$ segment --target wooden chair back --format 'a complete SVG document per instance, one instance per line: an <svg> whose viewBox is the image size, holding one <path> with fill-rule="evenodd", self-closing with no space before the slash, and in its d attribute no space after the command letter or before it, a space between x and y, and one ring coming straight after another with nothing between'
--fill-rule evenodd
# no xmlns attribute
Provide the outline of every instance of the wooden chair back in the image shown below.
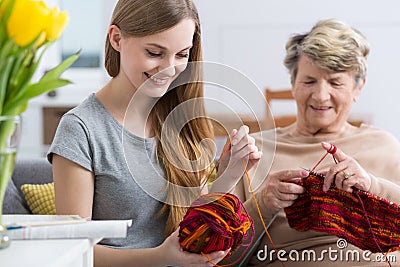
<svg viewBox="0 0 400 267"><path fill-rule="evenodd" d="M292 95L291 89L273 90L269 89L271 88L266 88L265 91L265 98L267 103L269 107L266 108L265 121L265 125L266 129L270 129L276 127L284 127L291 124L296 121L296 114L290 115L274 115L272 110L268 110L271 108L271 103L272 101L281 100L291 100L295 101Z"/></svg>

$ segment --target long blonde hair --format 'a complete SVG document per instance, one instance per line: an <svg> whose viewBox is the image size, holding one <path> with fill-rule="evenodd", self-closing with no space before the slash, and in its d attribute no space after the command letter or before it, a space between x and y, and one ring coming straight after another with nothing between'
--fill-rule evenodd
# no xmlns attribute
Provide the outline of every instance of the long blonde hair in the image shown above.
<svg viewBox="0 0 400 267"><path fill-rule="evenodd" d="M167 236L175 230L185 214L187 207L179 206L179 203L184 203L191 199L195 198L198 191L194 190L184 191L170 185L176 185L188 188L198 188L207 173L207 167L212 160L214 147L211 142L202 142L200 141L214 138L211 125L206 116L203 98L203 89L201 68L194 68L188 67L180 75L190 75L192 82L179 85L170 90L157 101L150 114L150 119L152 123L155 136L157 158L165 171L166 178L169 184L165 186L168 190L166 203L176 203L176 205L164 204L161 214L167 214L167 220L165 232ZM119 27L123 35L140 37L154 34L168 29L174 26L184 19L191 18L195 23L195 30L193 38L193 46L190 52L188 62L195 62L202 61L201 37L200 22L197 10L192 0L119 0L114 10L111 24ZM105 66L110 76L115 78L120 70L120 53L113 49L107 36L105 51ZM180 131L173 124L165 124L167 116L180 104L190 100L196 100L195 105L179 108L179 116L186 116L190 114L193 119L189 119ZM178 147L164 139L161 143L162 130L172 133L178 138ZM184 166L178 166L169 160L168 154L192 163ZM171 87L175 86L174 82Z"/></svg>

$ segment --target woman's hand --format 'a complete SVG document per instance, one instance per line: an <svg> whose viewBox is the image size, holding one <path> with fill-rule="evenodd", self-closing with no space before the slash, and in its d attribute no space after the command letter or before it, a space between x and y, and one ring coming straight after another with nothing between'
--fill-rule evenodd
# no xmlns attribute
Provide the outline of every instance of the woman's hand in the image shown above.
<svg viewBox="0 0 400 267"><path fill-rule="evenodd" d="M260 193L267 210L271 215L277 212L281 209L291 206L298 197L305 192L305 188L299 184L302 178L308 177L309 172L304 170L286 170L269 174L267 178L266 183L264 187Z"/></svg>
<svg viewBox="0 0 400 267"><path fill-rule="evenodd" d="M220 261L227 255L230 250L222 251L217 251L209 254L203 255L195 253L190 253L182 250L179 243L179 227L175 232L170 235L157 249L161 250L160 253L165 260L167 264L173 266L188 267L186 266L195 267L209 267L213 266Z"/></svg>
<svg viewBox="0 0 400 267"><path fill-rule="evenodd" d="M262 153L255 144L255 139L249 135L249 126L244 125L239 128L239 130L233 129L225 145L225 147L229 146L227 150L221 159L219 171L229 171L227 167L231 168L235 168L239 165L242 170L244 170L243 161L247 164L245 165L248 171L249 170L258 163L262 155Z"/></svg>
<svg viewBox="0 0 400 267"><path fill-rule="evenodd" d="M239 130L233 129L225 145L224 150L225 152L220 160L217 177L217 179L213 184L211 191L229 192L236 184L239 179L243 176L245 168L249 170L258 163L261 158L262 153L255 144L255 139L249 135L249 130L248 126L242 125Z"/></svg>
<svg viewBox="0 0 400 267"><path fill-rule="evenodd" d="M244 125L239 128L239 130L233 129L231 134L228 140L226 145L228 145L229 139L231 140L230 144L230 148L224 156L222 161L230 160L233 165L237 164L241 164L243 166L242 160L246 160L244 161L247 162L247 170L250 170L253 166L257 164L261 157L262 153L255 144L255 139L249 135L249 126Z"/></svg>
<svg viewBox="0 0 400 267"><path fill-rule="evenodd" d="M337 147L337 151L333 155L338 163L332 166L326 174L323 187L323 191L328 191L332 183L336 183L335 184L337 188L349 192L353 191L352 187L354 187L364 191L368 191L372 183L370 175L364 170L356 160L346 154ZM323 141L322 147L328 151L332 145Z"/></svg>

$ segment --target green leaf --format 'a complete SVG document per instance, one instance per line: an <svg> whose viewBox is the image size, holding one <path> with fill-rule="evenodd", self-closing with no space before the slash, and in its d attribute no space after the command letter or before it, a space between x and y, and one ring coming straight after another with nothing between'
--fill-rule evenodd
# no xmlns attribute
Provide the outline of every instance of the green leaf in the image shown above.
<svg viewBox="0 0 400 267"><path fill-rule="evenodd" d="M7 41L8 37L8 36L6 28L8 20L11 15L15 1L16 0L11 0L7 1L3 0L4 1L0 1L0 9L3 10L0 20L0 46L4 46L3 42Z"/></svg>
<svg viewBox="0 0 400 267"><path fill-rule="evenodd" d="M4 105L6 105L5 101L6 91L8 86L8 82L9 74L10 73L12 69L13 63L15 59L14 57L11 57L6 60L7 61L2 63L0 79L0 114L2 114L2 112Z"/></svg>
<svg viewBox="0 0 400 267"><path fill-rule="evenodd" d="M71 81L64 79L55 79L51 80L45 81L40 81L34 84L32 84L26 87L26 92L23 96L23 98L30 99L35 97L53 90L57 88L65 86L72 83L71 82Z"/></svg>
<svg viewBox="0 0 400 267"><path fill-rule="evenodd" d="M24 93L24 89L30 82L41 60L34 61L35 54L29 51L31 53L24 53L27 55L21 55L20 58L21 62L16 62L14 65L14 70L12 70L16 72L11 73L11 79L10 77L9 87L7 90L7 98L14 98L19 96Z"/></svg>
<svg viewBox="0 0 400 267"><path fill-rule="evenodd" d="M40 82L45 82L49 80L53 80L56 78L60 77L61 74L75 62L78 58L80 54L80 51L79 51L67 58L61 63L57 66L49 71L41 78Z"/></svg>
<svg viewBox="0 0 400 267"><path fill-rule="evenodd" d="M24 90L24 94L6 103L3 109L3 115L10 115L13 113L9 113L13 110L24 103L25 101L29 101L30 99L35 97L53 90L60 87L65 86L71 83L69 80L61 79L56 79L47 81L44 82L40 81L37 83L28 85Z"/></svg>
<svg viewBox="0 0 400 267"><path fill-rule="evenodd" d="M8 96L7 103L4 104L3 115L11 115L16 113L18 106L26 102L35 97L71 83L70 81L64 79L60 79L59 76L69 67L73 64L79 56L80 51L76 53L68 58L45 74L43 76L38 82L33 84L29 84L30 81L46 49L44 49L38 59L30 66L20 66L22 67L17 78L18 83L13 90Z"/></svg>
<svg viewBox="0 0 400 267"><path fill-rule="evenodd" d="M28 101L26 101L21 104L22 105L17 106L10 110L8 112L6 115L18 115L22 113L27 109L28 105Z"/></svg>
<svg viewBox="0 0 400 267"><path fill-rule="evenodd" d="M29 50L28 52L31 56L31 57L28 61L24 61L22 66L19 70L19 73L14 77L15 81L12 85L13 86L12 91L9 97L19 97L24 94L24 88L30 83L32 78L36 71L40 63L42 58L47 50L48 46L47 46L43 48L41 53L40 53L39 57L36 57L36 54L37 50Z"/></svg>
<svg viewBox="0 0 400 267"><path fill-rule="evenodd" d="M8 56L14 56L11 54L13 54L12 52L15 46L12 40L7 40L0 48L0 59L1 61L5 60Z"/></svg>
<svg viewBox="0 0 400 267"><path fill-rule="evenodd" d="M6 1L4 0L0 2L0 6L1 8L5 8L3 13L2 15L4 22L7 22L9 18L11 15L12 11L15 1L16 0L12 0ZM3 6L4 4L5 6L5 7Z"/></svg>

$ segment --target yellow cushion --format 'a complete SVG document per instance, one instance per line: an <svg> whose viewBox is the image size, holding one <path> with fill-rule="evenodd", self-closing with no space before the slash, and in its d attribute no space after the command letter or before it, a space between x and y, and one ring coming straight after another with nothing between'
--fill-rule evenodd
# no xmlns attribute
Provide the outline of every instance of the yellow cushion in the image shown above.
<svg viewBox="0 0 400 267"><path fill-rule="evenodd" d="M52 215L56 214L55 200L54 191L54 183L48 183L46 184L25 184L21 186L21 189L33 214L43 214Z"/></svg>

